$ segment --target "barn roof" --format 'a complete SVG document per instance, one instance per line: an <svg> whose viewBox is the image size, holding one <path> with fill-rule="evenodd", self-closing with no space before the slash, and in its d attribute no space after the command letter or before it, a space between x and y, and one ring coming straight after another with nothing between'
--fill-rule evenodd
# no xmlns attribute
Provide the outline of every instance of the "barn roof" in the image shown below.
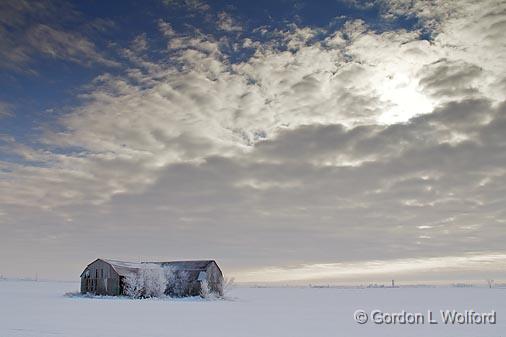
<svg viewBox="0 0 506 337"><path fill-rule="evenodd" d="M106 259L100 259L103 261L111 265L112 268L121 276L125 276L130 275L136 273L141 266L141 263L131 262L122 261Z"/></svg>
<svg viewBox="0 0 506 337"><path fill-rule="evenodd" d="M189 272L196 271L205 271L210 264L214 263L221 274L223 275L222 271L218 265L215 260L188 260L184 261L177 261L155 262L147 262L145 263L157 264L163 267L168 267L176 271L185 271ZM197 276L200 273L196 273Z"/></svg>
<svg viewBox="0 0 506 337"><path fill-rule="evenodd" d="M216 261L212 260L191 260L187 261L176 261L154 262L146 262L155 264L160 265L163 267L169 267L173 269L178 270L195 271L206 270L209 264L210 264Z"/></svg>

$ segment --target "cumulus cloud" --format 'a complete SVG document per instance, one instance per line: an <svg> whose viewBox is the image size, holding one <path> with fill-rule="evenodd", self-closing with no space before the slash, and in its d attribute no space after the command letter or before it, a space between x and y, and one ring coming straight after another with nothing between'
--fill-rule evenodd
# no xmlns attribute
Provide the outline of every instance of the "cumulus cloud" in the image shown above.
<svg viewBox="0 0 506 337"><path fill-rule="evenodd" d="M504 200L506 181L504 69L504 39L496 33L504 20L503 5L495 2L469 10L455 3L430 17L430 1L407 7L391 1L383 3L385 14L418 16L426 27L436 32L430 41L421 39L422 30L373 31L364 21L350 20L342 27L333 31L292 25L283 30L267 30L260 42L252 36L237 37L236 48L248 49L252 57L234 62L227 52L231 41L199 31L183 34L164 21L157 21L168 61L151 59L143 52L150 48L146 35L138 35L122 53L131 61L131 67L121 74L104 74L96 78L81 95L82 104L58 120L58 128L47 128L37 148L19 144L13 137L3 137L0 150L19 159L0 162L0 189L10 192L0 194L0 223L14 239L24 238L34 216L48 240L60 240L58 233L83 250L86 241L100 233L113 243L141 238L151 243L141 255L195 257L211 254L223 258L226 266L237 271L243 265L263 271L265 266L325 263L324 269L336 269L341 263L367 267L370 260L409 259L452 257L444 263L460 263L459 256L486 256L503 253ZM71 58L79 52L53 46L73 39L67 35L49 34L48 51ZM190 251L183 243L197 236L207 238ZM116 254L140 254L120 247ZM340 272L330 271L325 277L340 278ZM85 42L79 50L94 51Z"/></svg>

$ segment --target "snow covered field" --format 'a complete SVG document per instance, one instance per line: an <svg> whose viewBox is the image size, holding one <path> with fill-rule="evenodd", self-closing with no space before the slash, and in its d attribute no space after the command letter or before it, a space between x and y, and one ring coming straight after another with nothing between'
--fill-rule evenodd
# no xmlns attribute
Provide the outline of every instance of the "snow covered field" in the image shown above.
<svg viewBox="0 0 506 337"><path fill-rule="evenodd" d="M235 299L226 301L206 301L198 299L173 300L165 299L132 300L121 298L83 298L62 296L66 292L77 290L77 283L5 281L0 281L0 337L23 336L107 337L196 336L236 337L249 336L253 337L338 336L381 336L390 337L421 336L498 337L506 335L506 289L468 288L405 288L347 289L283 288L234 288L230 294ZM377 308L385 312L426 312L431 309L439 320L439 309L469 310L489 312L494 309L497 313L497 323L493 325L415 325L380 325L369 322L361 325L354 322L353 315L357 309L363 309L368 313Z"/></svg>

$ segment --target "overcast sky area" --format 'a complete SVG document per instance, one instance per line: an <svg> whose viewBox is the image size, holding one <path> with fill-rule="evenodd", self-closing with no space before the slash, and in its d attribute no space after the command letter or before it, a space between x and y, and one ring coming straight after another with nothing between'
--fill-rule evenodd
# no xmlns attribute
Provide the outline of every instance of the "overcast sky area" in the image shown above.
<svg viewBox="0 0 506 337"><path fill-rule="evenodd" d="M506 0L404 1L399 0L255 1L156 0L142 1L84 1L74 2L5 0L0 2L0 273L5 276L76 280L84 267L98 257L137 261L215 258L226 274L244 282L357 283L382 282L393 278L401 282L431 282L506 279Z"/></svg>

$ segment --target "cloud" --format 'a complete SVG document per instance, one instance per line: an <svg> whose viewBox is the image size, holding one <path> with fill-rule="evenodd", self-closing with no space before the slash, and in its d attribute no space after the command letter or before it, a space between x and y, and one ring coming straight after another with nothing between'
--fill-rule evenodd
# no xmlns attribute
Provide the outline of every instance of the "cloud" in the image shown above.
<svg viewBox="0 0 506 337"><path fill-rule="evenodd" d="M98 51L96 45L85 36L76 31L66 30L57 25L57 18L65 12L65 20L78 21L79 13L74 10L67 5L56 2L41 1L35 4L22 1L4 1L1 6L0 25L0 67L20 72L36 72L31 66L39 55L47 57L70 61L87 66L94 64L100 64L108 66L118 66L118 63L107 58ZM83 25L82 30L98 29L110 23L97 21Z"/></svg>
<svg viewBox="0 0 506 337"><path fill-rule="evenodd" d="M110 66L115 66L119 63L107 59L97 52L94 44L86 38L76 33L71 33L57 30L46 25L41 24L32 27L27 31L26 36L27 42L37 51L49 57L62 59L85 65L90 65L90 63L98 63Z"/></svg>
<svg viewBox="0 0 506 337"><path fill-rule="evenodd" d="M366 261L352 264L348 263L320 264L308 265L292 268L269 268L241 273L239 277L246 282L267 282L312 281L344 280L360 276L365 279L386 275L393 277L401 277L413 272L420 273L424 273L426 278L435 274L449 274L464 271L474 270L478 271L497 272L506 266L506 255L502 254L479 254L481 255L461 256L450 256L420 259L406 259Z"/></svg>
<svg viewBox="0 0 506 337"><path fill-rule="evenodd" d="M135 50L133 51L141 52L145 51L148 47L148 43L145 32L144 34L141 34L134 38L134 39L131 44L131 49Z"/></svg>
<svg viewBox="0 0 506 337"><path fill-rule="evenodd" d="M234 18L227 13L225 12L220 12L218 15L218 19L217 24L218 28L224 31L229 32L239 32L243 30L243 28L238 24Z"/></svg>
<svg viewBox="0 0 506 337"><path fill-rule="evenodd" d="M460 61L456 61L450 62L444 59L441 59L431 64L426 65L421 71L422 75L419 83L424 87L425 91L440 99L445 98L453 100L476 96L479 97L483 94L479 92L479 82L483 82L482 73L482 68L474 64L470 64Z"/></svg>
<svg viewBox="0 0 506 337"><path fill-rule="evenodd" d="M169 38L176 35L176 33L173 28L171 24L162 20L159 20L158 23L158 28L163 35L167 38Z"/></svg>
<svg viewBox="0 0 506 337"><path fill-rule="evenodd" d="M439 26L450 19L460 15L467 4L470 6L471 2L449 0L443 3L437 2L439 1L427 0L408 2L397 0L385 0L379 2L382 12L384 18L392 20L402 16L409 17L414 17L419 19L423 28L430 30L436 30L440 28Z"/></svg>
<svg viewBox="0 0 506 337"><path fill-rule="evenodd" d="M12 114L11 107L11 105L7 103L3 102L0 101L0 118L4 117L9 116Z"/></svg>
<svg viewBox="0 0 506 337"><path fill-rule="evenodd" d="M210 6L204 1L200 0L162 0L163 3L168 6L172 6L183 7L191 11L200 12L206 12L210 10Z"/></svg>
<svg viewBox="0 0 506 337"><path fill-rule="evenodd" d="M333 263L337 260L351 265L363 260L418 259L439 256L462 256L468 252L501 251L504 238L501 231L506 215L503 209L505 171L504 140L500 133L504 125L504 107L492 109L488 101L467 101L446 105L429 115L419 117L406 124L386 126L359 126L349 129L339 125L303 126L281 132L277 137L260 142L250 151L225 157L220 153L195 162L185 160L165 165L157 169L149 168L150 156L135 161L123 155L96 156L81 159L88 164L83 172L69 169L78 165L77 159L68 162L68 169L16 169L23 184L14 181L9 190L14 192L3 196L2 205L18 205L9 209L8 218L20 220L15 211L23 197L25 206L36 195L40 196L30 209L48 205L40 220L49 225L43 229L49 233L59 230L62 221L72 228L77 241L85 234L76 229L86 225L86 235L104 235L114 242L141 236L151 245L144 254L198 257L207 254L224 258L231 270L269 266L298 265L302 255L306 263ZM197 234L207 238L189 252L182 244ZM100 201L94 193L107 195L113 188L120 188L108 202L93 206L87 202ZM242 252L234 259L227 254L239 248ZM169 235L171 247L162 244L162 237ZM206 150L196 145L194 155ZM191 148L179 138L179 146ZM125 249L121 254L136 254ZM424 273L419 270L406 270L412 273ZM25 226L19 221L18 231ZM326 275L340 279L340 275Z"/></svg>
<svg viewBox="0 0 506 337"><path fill-rule="evenodd" d="M343 268L369 268L369 261L395 261L394 265L419 264L424 257L438 266L461 261L464 269L473 267L459 257L503 254L504 199L506 172L504 83L504 45L497 33L504 17L500 4L491 3L469 11L460 6L446 15L436 13L437 24L426 26L437 32L430 41L421 39L421 30L375 31L362 21L353 19L334 31L291 25L279 30L266 30L260 40L248 35L223 38L196 29L186 34L175 30L167 21L157 21L166 59L149 58L148 36L140 34L121 52L132 64L125 72L98 76L81 94L81 104L59 118L57 127L46 127L37 147L21 144L13 137L2 138L1 152L16 160L0 161L0 181L2 213L0 223L14 243L28 235L54 242L62 235L77 250L84 250L89 239L99 237L126 259L130 255L198 257L203 255L221 257L230 270L264 270L264 266L308 265L293 273L277 267L276 272L287 272L291 279L320 277L320 269L331 270L324 277L340 277ZM32 26L48 34L38 40L42 52L85 63L94 56L92 44L80 43L73 49L68 46L77 37L52 30L51 26ZM392 13L415 15L432 22L426 10L392 4ZM251 56L237 61L229 54L230 46L250 51ZM144 253L133 250L123 244L133 240L147 242ZM183 244L198 237L206 238L190 249ZM427 265L409 271L422 274Z"/></svg>

